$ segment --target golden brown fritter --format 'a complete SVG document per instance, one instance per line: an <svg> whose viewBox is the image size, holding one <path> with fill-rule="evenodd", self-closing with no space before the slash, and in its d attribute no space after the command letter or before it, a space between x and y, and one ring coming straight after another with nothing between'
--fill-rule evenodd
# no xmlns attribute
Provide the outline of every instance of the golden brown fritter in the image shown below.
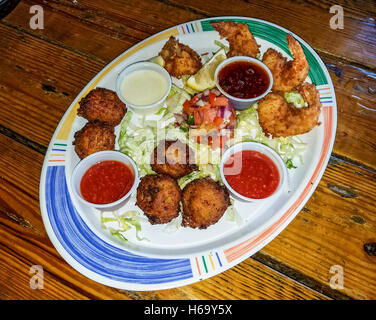
<svg viewBox="0 0 376 320"><path fill-rule="evenodd" d="M136 205L140 207L148 218L151 224L162 224L167 223L179 215L180 208L181 192L179 186L175 180L169 176L164 174L157 174L155 175L147 175L141 178L140 183L137 189L137 200Z"/></svg>
<svg viewBox="0 0 376 320"><path fill-rule="evenodd" d="M90 122L96 122L105 123L110 125L117 126L122 120L125 114L127 109L125 104L121 101L115 92L111 90L103 88L95 88L88 93L85 97L81 99L79 103L80 107L77 111L78 116L84 117L86 119Z"/></svg>
<svg viewBox="0 0 376 320"><path fill-rule="evenodd" d="M165 63L165 68L169 73L172 76L179 78L184 75L192 75L196 73L202 66L201 59L199 55L193 50L188 46L180 43L175 38L171 36L164 46L159 54L164 59Z"/></svg>
<svg viewBox="0 0 376 320"><path fill-rule="evenodd" d="M158 173L162 173L167 174L173 178L177 179L186 175L197 169L196 165L194 163L195 159L193 150L187 145L178 140L172 141L162 140L154 150L152 157L151 166L152 170Z"/></svg>
<svg viewBox="0 0 376 320"><path fill-rule="evenodd" d="M217 223L224 213L230 204L230 200L228 192L226 188L220 185L209 177L194 180L185 186L182 196L183 212L183 220L182 225L187 227L205 229L211 225Z"/></svg>
<svg viewBox="0 0 376 320"><path fill-rule="evenodd" d="M248 25L245 23L236 23L233 21L222 21L218 22L212 22L211 24L216 31L220 34L221 38L226 38L229 43L229 47L230 49L226 57L241 56L248 56L256 58L256 57L259 52L259 46L256 41L253 35L250 31Z"/></svg>
<svg viewBox="0 0 376 320"><path fill-rule="evenodd" d="M75 145L75 150L78 156L82 159L91 154L99 151L110 150L114 150L115 146L115 140L114 127L106 124L88 122L83 128L75 133L74 138L73 145Z"/></svg>

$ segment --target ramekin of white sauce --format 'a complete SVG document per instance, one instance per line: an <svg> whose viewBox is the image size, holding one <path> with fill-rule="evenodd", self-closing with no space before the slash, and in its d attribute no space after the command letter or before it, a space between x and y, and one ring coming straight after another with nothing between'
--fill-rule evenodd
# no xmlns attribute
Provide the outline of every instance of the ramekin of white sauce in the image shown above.
<svg viewBox="0 0 376 320"><path fill-rule="evenodd" d="M136 62L126 67L118 74L116 85L116 91L120 99L134 112L144 115L154 113L162 107L171 89L171 77L165 69L159 65L151 62Z"/></svg>

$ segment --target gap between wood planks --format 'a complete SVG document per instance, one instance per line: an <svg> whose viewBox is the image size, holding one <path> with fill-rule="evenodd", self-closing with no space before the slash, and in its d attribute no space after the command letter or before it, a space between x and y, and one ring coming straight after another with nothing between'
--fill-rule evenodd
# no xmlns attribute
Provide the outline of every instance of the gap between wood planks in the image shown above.
<svg viewBox="0 0 376 320"><path fill-rule="evenodd" d="M261 250L249 257L259 262L273 270L295 281L300 284L305 286L328 297L328 298L342 300L352 300L353 298L337 290L331 288L327 285L325 285L295 269L290 267L282 262L273 258L267 254L263 253Z"/></svg>

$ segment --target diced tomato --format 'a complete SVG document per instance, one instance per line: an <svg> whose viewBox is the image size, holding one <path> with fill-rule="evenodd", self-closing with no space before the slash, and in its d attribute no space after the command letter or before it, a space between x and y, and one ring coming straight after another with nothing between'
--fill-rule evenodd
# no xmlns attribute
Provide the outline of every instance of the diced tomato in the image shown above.
<svg viewBox="0 0 376 320"><path fill-rule="evenodd" d="M207 104L202 107L200 107L200 110L203 111L208 109L211 108L211 104L209 103Z"/></svg>
<svg viewBox="0 0 376 320"><path fill-rule="evenodd" d="M191 105L190 101L186 100L183 104L183 111L187 114L189 115L191 112Z"/></svg>
<svg viewBox="0 0 376 320"><path fill-rule="evenodd" d="M219 127L220 127L223 122L223 119L220 117L216 116L213 121L216 126Z"/></svg>
<svg viewBox="0 0 376 320"><path fill-rule="evenodd" d="M209 101L211 105L213 105L216 99L216 95L214 93L210 92L209 95Z"/></svg>
<svg viewBox="0 0 376 320"><path fill-rule="evenodd" d="M195 95L195 97L194 95L190 101L191 104L193 104L199 99L197 95Z"/></svg>
<svg viewBox="0 0 376 320"><path fill-rule="evenodd" d="M194 114L195 125L201 125L203 121L198 110L196 110L192 113Z"/></svg>
<svg viewBox="0 0 376 320"><path fill-rule="evenodd" d="M217 116L217 111L219 111L215 108L208 108L210 109L206 109L203 113L203 121L207 123L212 123L216 116Z"/></svg>
<svg viewBox="0 0 376 320"><path fill-rule="evenodd" d="M227 106L228 104L228 99L224 96L218 96L220 97L216 97L216 98L212 104L212 106L216 107L223 106Z"/></svg>

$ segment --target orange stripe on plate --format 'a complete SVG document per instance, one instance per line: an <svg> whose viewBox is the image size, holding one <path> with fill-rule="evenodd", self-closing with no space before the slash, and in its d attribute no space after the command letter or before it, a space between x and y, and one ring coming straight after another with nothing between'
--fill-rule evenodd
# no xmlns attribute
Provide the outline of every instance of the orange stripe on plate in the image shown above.
<svg viewBox="0 0 376 320"><path fill-rule="evenodd" d="M63 162L66 160L49 160L49 162Z"/></svg>
<svg viewBox="0 0 376 320"><path fill-rule="evenodd" d="M201 273L198 260L197 257L195 257L197 269L200 276L201 274Z"/></svg>
<svg viewBox="0 0 376 320"><path fill-rule="evenodd" d="M332 107L323 107L324 125L324 140L318 164L309 182L299 197L295 202L286 212L282 217L267 229L259 235L251 238L233 247L224 250L225 257L228 262L231 262L238 258L247 253L264 240L268 237L282 225L295 211L303 201L306 197L309 192L312 188L314 182L318 176L323 166L329 147L331 139L332 129L332 120L333 112Z"/></svg>
<svg viewBox="0 0 376 320"><path fill-rule="evenodd" d="M96 87L99 82L114 68L130 56L139 50L151 44L162 40L170 37L179 35L178 28L167 30L137 45L124 54L117 60L108 66L100 76L98 76L96 80L81 94L76 103L67 116L58 133L56 139L61 140L67 140L74 120L77 114L77 110L79 106L78 102L79 102L81 98L87 94Z"/></svg>

